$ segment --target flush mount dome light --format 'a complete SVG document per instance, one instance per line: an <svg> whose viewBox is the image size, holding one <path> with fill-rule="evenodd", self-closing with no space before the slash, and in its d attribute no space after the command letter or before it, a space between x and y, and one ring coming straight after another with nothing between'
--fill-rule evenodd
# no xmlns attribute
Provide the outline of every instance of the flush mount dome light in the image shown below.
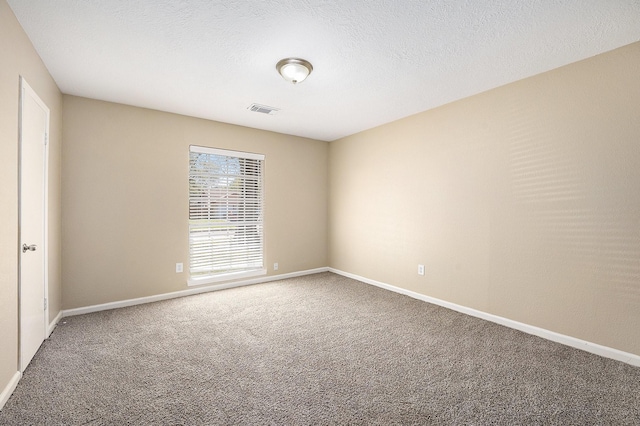
<svg viewBox="0 0 640 426"><path fill-rule="evenodd" d="M307 60L296 58L287 58L281 60L276 64L276 68L281 75L285 80L294 84L304 81L313 70L313 66Z"/></svg>

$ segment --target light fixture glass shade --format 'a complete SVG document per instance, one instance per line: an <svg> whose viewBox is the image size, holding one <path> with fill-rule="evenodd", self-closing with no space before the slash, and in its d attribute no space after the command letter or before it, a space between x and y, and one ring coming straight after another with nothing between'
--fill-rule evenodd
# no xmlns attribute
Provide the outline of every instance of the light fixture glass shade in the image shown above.
<svg viewBox="0 0 640 426"><path fill-rule="evenodd" d="M276 68L283 78L291 83L296 84L305 80L313 69L312 65L308 61L297 58L287 58L277 62Z"/></svg>

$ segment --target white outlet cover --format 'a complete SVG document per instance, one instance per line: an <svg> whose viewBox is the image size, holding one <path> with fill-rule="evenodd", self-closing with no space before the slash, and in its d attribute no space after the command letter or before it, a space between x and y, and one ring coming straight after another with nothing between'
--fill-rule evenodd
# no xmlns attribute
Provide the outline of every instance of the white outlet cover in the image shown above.
<svg viewBox="0 0 640 426"><path fill-rule="evenodd" d="M274 267L273 268L274 270L278 270L279 266L278 263L274 263Z"/></svg>
<svg viewBox="0 0 640 426"><path fill-rule="evenodd" d="M183 271L183 263L176 263L176 269L175 267L176 273L182 273Z"/></svg>
<svg viewBox="0 0 640 426"><path fill-rule="evenodd" d="M418 265L418 274L420 275L424 275L425 273L424 265Z"/></svg>

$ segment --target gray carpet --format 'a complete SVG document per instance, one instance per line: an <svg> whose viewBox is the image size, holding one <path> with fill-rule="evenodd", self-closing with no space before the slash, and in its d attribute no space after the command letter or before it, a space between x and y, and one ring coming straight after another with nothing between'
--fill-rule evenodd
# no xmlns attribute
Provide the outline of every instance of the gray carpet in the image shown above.
<svg viewBox="0 0 640 426"><path fill-rule="evenodd" d="M64 319L41 348L0 415L1 425L168 424L209 425L380 424L564 424L640 424L640 368L590 354L329 273L321 274Z"/></svg>

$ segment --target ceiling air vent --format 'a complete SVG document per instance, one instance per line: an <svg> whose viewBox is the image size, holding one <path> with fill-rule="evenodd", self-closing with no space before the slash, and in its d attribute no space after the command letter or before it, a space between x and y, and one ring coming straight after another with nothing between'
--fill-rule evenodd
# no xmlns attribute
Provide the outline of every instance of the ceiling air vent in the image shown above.
<svg viewBox="0 0 640 426"><path fill-rule="evenodd" d="M257 104L254 103L247 108L248 109L253 112L256 112L270 115L274 115L280 110L278 109L273 107Z"/></svg>

